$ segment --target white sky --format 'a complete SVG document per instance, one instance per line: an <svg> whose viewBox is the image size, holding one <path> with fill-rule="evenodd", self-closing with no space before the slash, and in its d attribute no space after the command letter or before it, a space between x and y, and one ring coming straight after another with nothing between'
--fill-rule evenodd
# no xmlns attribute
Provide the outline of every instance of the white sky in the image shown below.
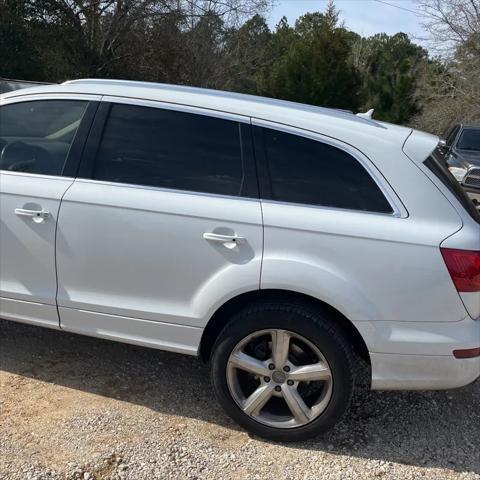
<svg viewBox="0 0 480 480"><path fill-rule="evenodd" d="M348 28L364 36L368 36L383 32L390 34L401 32L406 33L413 37L421 37L423 33L420 18L414 13L416 9L414 0L384 0L398 7L387 5L379 1L373 0L335 0L335 5L341 12L340 16ZM272 29L284 15L286 17L292 26L298 17L308 12L324 11L329 0L276 0L276 3L268 18L269 25Z"/></svg>

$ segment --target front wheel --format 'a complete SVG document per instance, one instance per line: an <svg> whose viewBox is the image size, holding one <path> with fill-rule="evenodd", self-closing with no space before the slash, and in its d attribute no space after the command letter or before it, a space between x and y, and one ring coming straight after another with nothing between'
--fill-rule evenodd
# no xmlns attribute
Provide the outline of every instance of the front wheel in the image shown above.
<svg viewBox="0 0 480 480"><path fill-rule="evenodd" d="M351 347L326 314L301 306L277 304L262 304L250 308L236 315L221 333L214 347L212 358L212 381L217 398L227 413L238 423L252 433L268 439L283 441L296 441L308 439L325 432L338 422L348 408L353 389L354 379Z"/></svg>

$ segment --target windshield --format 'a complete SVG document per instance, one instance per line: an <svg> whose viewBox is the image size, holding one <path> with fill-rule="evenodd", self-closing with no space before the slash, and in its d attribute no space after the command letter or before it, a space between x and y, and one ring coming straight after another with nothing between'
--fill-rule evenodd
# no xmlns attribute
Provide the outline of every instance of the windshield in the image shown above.
<svg viewBox="0 0 480 480"><path fill-rule="evenodd" d="M457 146L458 149L477 151L480 151L480 128L476 129L465 129L462 133L458 141Z"/></svg>

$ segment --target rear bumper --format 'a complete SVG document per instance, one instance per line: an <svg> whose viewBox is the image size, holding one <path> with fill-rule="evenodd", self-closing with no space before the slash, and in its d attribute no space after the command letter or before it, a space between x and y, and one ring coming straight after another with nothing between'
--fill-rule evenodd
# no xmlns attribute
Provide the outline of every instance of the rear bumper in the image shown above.
<svg viewBox="0 0 480 480"><path fill-rule="evenodd" d="M379 354L371 353L372 371L372 390L430 390L451 389L465 386L473 382L480 377L480 357L465 359L457 359L452 356L404 355L392 354Z"/></svg>
<svg viewBox="0 0 480 480"><path fill-rule="evenodd" d="M445 389L461 387L473 382L480 376L480 357L470 358L455 358L453 352L457 350L480 348L480 319L474 320L468 317L458 322L356 322L355 324L364 338L370 353L372 376L372 389L381 390L416 390Z"/></svg>

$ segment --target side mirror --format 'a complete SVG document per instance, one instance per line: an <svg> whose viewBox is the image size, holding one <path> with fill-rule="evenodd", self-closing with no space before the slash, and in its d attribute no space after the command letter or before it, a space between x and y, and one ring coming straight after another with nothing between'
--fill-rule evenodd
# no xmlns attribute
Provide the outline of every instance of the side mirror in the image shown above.
<svg viewBox="0 0 480 480"><path fill-rule="evenodd" d="M440 140L437 147L438 149L439 150L444 154L448 153L450 150L450 146L447 145L446 140L442 139L440 139Z"/></svg>

